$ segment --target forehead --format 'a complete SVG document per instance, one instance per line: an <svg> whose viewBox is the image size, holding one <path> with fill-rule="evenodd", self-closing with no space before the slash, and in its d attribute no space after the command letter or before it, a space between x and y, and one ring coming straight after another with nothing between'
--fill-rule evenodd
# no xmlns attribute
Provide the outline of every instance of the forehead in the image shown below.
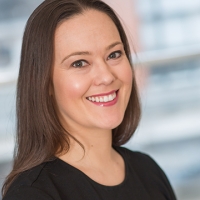
<svg viewBox="0 0 200 200"><path fill-rule="evenodd" d="M67 44L68 48L73 48L81 47L94 44L96 45L100 45L100 43L105 46L104 42L107 43L109 39L111 43L112 42L121 41L117 28L111 18L106 14L102 12L94 10L89 10L85 11L81 14L76 15L70 19L63 21L57 28L55 34L55 48L61 45Z"/></svg>

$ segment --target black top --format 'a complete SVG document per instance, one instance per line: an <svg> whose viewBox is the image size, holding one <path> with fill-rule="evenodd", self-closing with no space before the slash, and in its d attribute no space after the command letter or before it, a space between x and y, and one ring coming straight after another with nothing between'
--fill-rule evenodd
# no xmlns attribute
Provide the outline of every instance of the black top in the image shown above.
<svg viewBox="0 0 200 200"><path fill-rule="evenodd" d="M81 171L63 161L58 158L54 160L42 164L24 172L14 181L3 200L176 200L175 196L168 180L163 172L157 164L147 155L137 152L133 152L125 148L119 147L114 148L120 153L124 160L125 164L125 179L121 184L114 186L107 186L99 184L91 179Z"/></svg>

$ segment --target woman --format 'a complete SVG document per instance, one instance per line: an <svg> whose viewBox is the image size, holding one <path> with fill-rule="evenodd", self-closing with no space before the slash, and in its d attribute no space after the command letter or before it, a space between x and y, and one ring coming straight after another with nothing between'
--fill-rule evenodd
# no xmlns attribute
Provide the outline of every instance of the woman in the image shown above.
<svg viewBox="0 0 200 200"><path fill-rule="evenodd" d="M131 65L129 45L126 36L118 18L109 6L98 0L46 0L34 11L27 23L23 40L17 95L17 142L13 169L5 181L3 189L4 200L32 199L47 200L51 199L58 200L65 199L69 200L80 199L94 200L103 199L137 200L156 199L176 199L165 175L153 160L144 154L130 151L119 146L128 141L137 127L140 116L140 108L135 80Z"/></svg>

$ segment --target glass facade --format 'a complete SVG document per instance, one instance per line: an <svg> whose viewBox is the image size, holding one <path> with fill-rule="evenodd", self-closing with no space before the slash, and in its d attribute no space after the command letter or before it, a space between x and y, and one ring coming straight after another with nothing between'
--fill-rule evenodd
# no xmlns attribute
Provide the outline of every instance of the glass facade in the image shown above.
<svg viewBox="0 0 200 200"><path fill-rule="evenodd" d="M199 24L200 20L200 1L196 0L187 1L175 0L177 1L167 0L142 0L136 1L137 5L141 28L140 31L140 42L142 43L143 49L148 50L159 49L193 44L200 43L200 28Z"/></svg>
<svg viewBox="0 0 200 200"><path fill-rule="evenodd" d="M200 149L200 126L199 122L200 114L200 27L200 1L196 0L187 1L175 0L137 0L136 4L140 25L139 33L142 49L142 53L137 54L142 57L140 66L147 70L149 75L146 81L146 86L141 93L143 109L143 117L138 131L129 144L131 148L141 149L153 156L162 167L168 175L177 195L178 199L185 200L196 200L200 198L199 186L200 184L200 159L199 155Z"/></svg>

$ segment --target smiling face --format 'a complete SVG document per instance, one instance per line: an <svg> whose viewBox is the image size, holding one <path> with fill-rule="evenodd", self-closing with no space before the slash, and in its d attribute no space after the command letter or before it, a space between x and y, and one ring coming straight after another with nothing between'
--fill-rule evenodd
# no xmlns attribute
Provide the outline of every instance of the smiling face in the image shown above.
<svg viewBox="0 0 200 200"><path fill-rule="evenodd" d="M88 10L83 13L61 23L57 28L55 34L55 56L53 70L53 94L55 98L58 110L58 114L62 124L70 133L77 132L104 130L111 130L119 125L123 119L126 108L129 100L132 84L132 70L124 50L117 28L110 18L104 13L94 10Z"/></svg>

